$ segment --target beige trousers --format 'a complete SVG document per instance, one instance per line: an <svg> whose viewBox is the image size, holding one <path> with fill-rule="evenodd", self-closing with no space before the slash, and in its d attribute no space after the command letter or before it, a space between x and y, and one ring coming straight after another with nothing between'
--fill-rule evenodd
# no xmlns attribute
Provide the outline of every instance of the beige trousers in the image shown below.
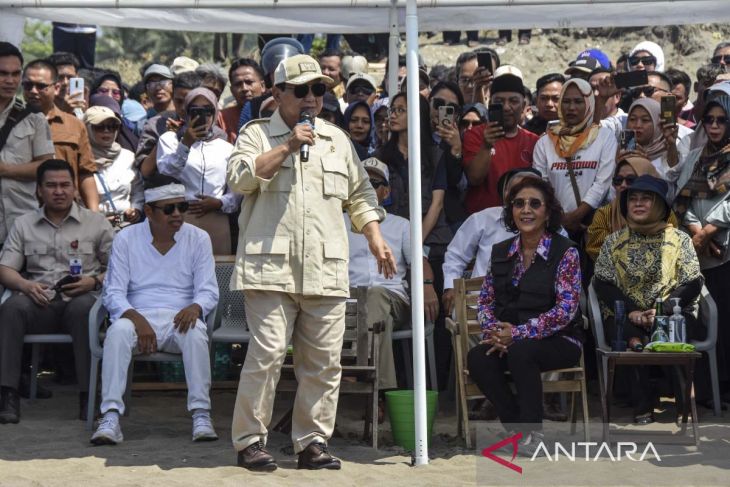
<svg viewBox="0 0 730 487"><path fill-rule="evenodd" d="M392 332L410 326L410 320L411 316L409 303L396 293L383 287L370 287L367 294L368 323L369 327L378 322L384 322L384 328L380 337L378 370L379 376L379 389L383 390L394 389L398 388L394 361Z"/></svg>
<svg viewBox="0 0 730 487"><path fill-rule="evenodd" d="M251 336L238 388L232 423L232 441L237 452L258 441L266 442L269 424L272 416L276 388L290 339L293 347L294 368L298 383L292 418L292 439L295 453L299 453L313 441L325 442L331 437L335 423L341 373L341 354L345 324L345 297L308 296L282 292L245 290L247 321Z"/></svg>

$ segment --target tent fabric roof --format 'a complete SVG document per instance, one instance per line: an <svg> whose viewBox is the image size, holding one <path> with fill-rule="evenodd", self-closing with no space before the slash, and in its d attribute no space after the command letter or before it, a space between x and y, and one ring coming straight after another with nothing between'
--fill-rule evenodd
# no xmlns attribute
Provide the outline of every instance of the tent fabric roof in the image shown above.
<svg viewBox="0 0 730 487"><path fill-rule="evenodd" d="M274 1L229 0L89 0L0 0L0 17L7 12L40 19L76 23L80 21L104 26L218 32L294 33L363 33L388 32L389 0L355 0L335 2L331 0L280 0ZM429 0L418 2L419 30L427 31L515 28L559 28L656 25L706 23L728 21L730 17L727 0L458 0ZM399 0L399 24L403 30L405 13L404 2ZM197 8L181 8L193 5Z"/></svg>

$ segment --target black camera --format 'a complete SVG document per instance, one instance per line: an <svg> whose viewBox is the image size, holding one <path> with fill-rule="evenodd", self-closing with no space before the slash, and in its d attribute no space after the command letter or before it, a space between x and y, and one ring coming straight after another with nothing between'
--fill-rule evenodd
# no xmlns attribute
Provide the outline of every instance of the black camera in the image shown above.
<svg viewBox="0 0 730 487"><path fill-rule="evenodd" d="M213 117L215 113L215 109L212 107L190 107L187 112L188 117L191 122L197 118L196 126L200 126L205 124L207 119Z"/></svg>

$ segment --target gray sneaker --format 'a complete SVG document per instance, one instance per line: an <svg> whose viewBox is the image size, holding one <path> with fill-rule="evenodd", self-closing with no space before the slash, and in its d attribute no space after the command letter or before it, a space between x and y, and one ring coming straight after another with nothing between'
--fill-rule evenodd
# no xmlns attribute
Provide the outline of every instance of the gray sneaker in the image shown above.
<svg viewBox="0 0 730 487"><path fill-rule="evenodd" d="M219 439L214 429L210 415L210 411L199 409L193 413L193 424L192 441L196 442L205 441L214 441Z"/></svg>
<svg viewBox="0 0 730 487"><path fill-rule="evenodd" d="M100 421L96 431L91 437L90 442L95 445L115 445L121 443L123 440L123 436L120 425L119 418L119 414L115 412L107 412Z"/></svg>

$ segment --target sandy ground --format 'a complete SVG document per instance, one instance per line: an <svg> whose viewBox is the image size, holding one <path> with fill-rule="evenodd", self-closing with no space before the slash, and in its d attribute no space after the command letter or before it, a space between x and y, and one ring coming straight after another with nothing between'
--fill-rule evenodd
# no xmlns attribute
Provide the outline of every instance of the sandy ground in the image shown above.
<svg viewBox="0 0 730 487"><path fill-rule="evenodd" d="M235 391L214 391L213 396L215 425L221 438L218 442L194 444L190 441L190 421L185 409L184 392L146 392L133 394L131 415L123 420L124 443L115 447L93 447L88 443L89 433L75 417L77 401L73 388L51 385L55 395L51 400L23 401L21 424L0 426L0 485L5 486L226 486L253 485L422 486L501 485L678 485L726 485L730 460L730 426L702 408L701 448L656 446L662 461L650 457L644 462L612 462L607 458L569 463L563 457L559 461L515 459L524 469L522 476L464 448L462 442L455 438L455 419L453 405L442 399L430 453L431 464L417 468L411 467L409 454L393 444L388 421L381 425L381 449L374 450L360 438L362 423L362 402L355 397L343 398L338 415L337 436L331 442L331 448L343 461L343 470L323 472L298 471L288 435L272 432L268 444L281 466L274 474L251 473L235 466L235 455L230 443L230 425ZM288 406L291 396L282 395L277 403L276 421ZM668 412L654 429L673 429ZM564 433L568 428L564 423L550 423L545 429ZM600 411L596 397L592 397L590 408L593 415ZM479 450L490 444L480 435ZM495 433L499 428L493 422L486 430ZM575 441L583 441L579 430Z"/></svg>

